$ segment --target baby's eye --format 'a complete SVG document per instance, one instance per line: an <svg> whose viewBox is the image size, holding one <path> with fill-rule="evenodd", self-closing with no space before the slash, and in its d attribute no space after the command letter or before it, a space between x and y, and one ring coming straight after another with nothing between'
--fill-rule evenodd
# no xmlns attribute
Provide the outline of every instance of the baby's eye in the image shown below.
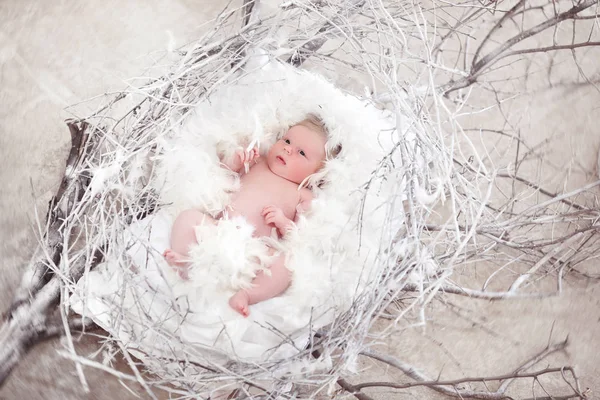
<svg viewBox="0 0 600 400"><path fill-rule="evenodd" d="M284 139L284 141L286 144L290 144L291 143L289 139Z"/></svg>
<svg viewBox="0 0 600 400"><path fill-rule="evenodd" d="M306 155L304 151L302 150L299 151L299 152L302 156L306 157Z"/></svg>

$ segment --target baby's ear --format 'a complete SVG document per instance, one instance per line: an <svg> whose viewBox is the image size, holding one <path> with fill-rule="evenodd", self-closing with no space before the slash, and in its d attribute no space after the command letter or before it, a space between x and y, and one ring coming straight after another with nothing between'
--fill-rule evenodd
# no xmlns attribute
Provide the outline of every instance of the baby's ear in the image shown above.
<svg viewBox="0 0 600 400"><path fill-rule="evenodd" d="M335 157L336 157L341 153L342 149L342 145L340 144L339 144L335 146L335 147L332 151L332 156Z"/></svg>
<svg viewBox="0 0 600 400"><path fill-rule="evenodd" d="M340 153L342 149L342 145L341 144L337 144L329 153L327 159L329 159L336 158Z"/></svg>

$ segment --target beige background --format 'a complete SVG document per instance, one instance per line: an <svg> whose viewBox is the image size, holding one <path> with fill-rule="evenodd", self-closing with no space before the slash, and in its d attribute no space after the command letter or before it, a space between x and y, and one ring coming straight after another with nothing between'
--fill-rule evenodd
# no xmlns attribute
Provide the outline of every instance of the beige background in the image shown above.
<svg viewBox="0 0 600 400"><path fill-rule="evenodd" d="M203 25L221 10L220 2L212 0L177 0L83 1L0 0L0 158L3 163L0 172L0 309L7 308L23 267L34 249L36 237L35 207L43 217L46 204L58 185L69 144L69 134L63 120L69 116L65 107L102 93L123 88L128 78L141 75L145 67L153 63L152 54L197 38L204 29ZM560 298L492 303L451 297L435 302L426 329L400 329L383 348L422 368L433 378L442 373L445 378L504 374L545 346L551 331L557 340L569 335L571 343L568 353L553 357L553 365L576 364L584 386L594 389L593 398L600 398L600 365L596 357L600 347L600 284L579 276L569 276L566 293ZM544 173L555 177L555 185L560 186L559 173L573 175L578 183L592 180L600 142L598 123L600 92L591 84L558 86L548 89L545 84L535 91L523 90L523 96L511 103L506 111L533 145L549 137L557 138L556 145L546 155L554 167L545 167ZM135 397L122 384L102 372L85 369L92 392L83 394L72 363L62 360L55 352L63 346L56 340L37 346L21 363L0 392L0 399L106 399ZM379 391L381 399L434 399L440 397L425 388L402 392ZM388 372L365 361L363 370L354 380L380 379ZM464 126L475 127L494 118L488 114L463 119ZM80 354L90 354L97 348L93 338L86 338L79 347ZM521 388L522 397L533 397L529 385ZM472 271L466 278L475 281L480 277ZM588 272L597 274L599 269L592 264ZM549 390L560 381L554 380L548 383ZM400 378L390 372L388 379Z"/></svg>

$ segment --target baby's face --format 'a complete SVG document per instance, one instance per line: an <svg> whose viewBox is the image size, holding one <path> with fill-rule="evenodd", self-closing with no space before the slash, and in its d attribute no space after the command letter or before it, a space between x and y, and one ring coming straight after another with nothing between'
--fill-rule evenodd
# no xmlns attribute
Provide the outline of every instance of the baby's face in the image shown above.
<svg viewBox="0 0 600 400"><path fill-rule="evenodd" d="M326 142L324 135L309 128L302 125L295 125L288 130L286 134L271 147L267 155L267 163L271 171L277 175L295 183L299 184L307 177L320 169L325 159L325 146Z"/></svg>

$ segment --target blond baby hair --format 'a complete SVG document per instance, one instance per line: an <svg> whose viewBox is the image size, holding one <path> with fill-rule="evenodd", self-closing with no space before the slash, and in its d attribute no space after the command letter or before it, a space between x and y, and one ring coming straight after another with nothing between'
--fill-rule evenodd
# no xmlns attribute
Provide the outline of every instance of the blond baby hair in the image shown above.
<svg viewBox="0 0 600 400"><path fill-rule="evenodd" d="M315 114L309 112L303 120L297 123L298 124L320 133L324 136L327 141L329 138L328 131L324 122L322 118ZM341 145L338 144L335 148L330 151L326 151L327 158L334 158L340 153L341 149Z"/></svg>

